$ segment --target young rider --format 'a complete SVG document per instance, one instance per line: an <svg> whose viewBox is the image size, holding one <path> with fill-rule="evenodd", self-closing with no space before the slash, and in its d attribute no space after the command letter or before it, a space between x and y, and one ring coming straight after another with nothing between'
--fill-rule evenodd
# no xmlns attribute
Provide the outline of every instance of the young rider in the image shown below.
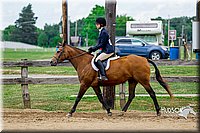
<svg viewBox="0 0 200 133"><path fill-rule="evenodd" d="M109 36L107 30L105 29L106 23L106 22L105 18L101 18L101 17L96 19L96 28L99 29L99 35L97 43L97 45L89 48L88 51L90 53L94 52L99 49L101 49L101 50L96 59L95 60L95 64L99 70L100 72L100 80L108 80L104 67L102 63L102 61L107 59L113 55L114 53L114 48L111 43L110 45Z"/></svg>

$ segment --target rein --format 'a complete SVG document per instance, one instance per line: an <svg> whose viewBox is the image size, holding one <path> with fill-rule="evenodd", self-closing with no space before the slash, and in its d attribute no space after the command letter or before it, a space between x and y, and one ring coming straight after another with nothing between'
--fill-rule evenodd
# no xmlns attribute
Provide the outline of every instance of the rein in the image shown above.
<svg viewBox="0 0 200 133"><path fill-rule="evenodd" d="M69 58L68 59L68 60L76 58L81 56L89 52L83 52L83 53L73 56Z"/></svg>
<svg viewBox="0 0 200 133"><path fill-rule="evenodd" d="M73 56L69 58L68 59L68 60L76 58L81 56L89 52L83 52L83 53ZM58 63L60 57L62 54L64 50L62 50L62 51L58 57L58 59L56 56L52 56L57 60Z"/></svg>

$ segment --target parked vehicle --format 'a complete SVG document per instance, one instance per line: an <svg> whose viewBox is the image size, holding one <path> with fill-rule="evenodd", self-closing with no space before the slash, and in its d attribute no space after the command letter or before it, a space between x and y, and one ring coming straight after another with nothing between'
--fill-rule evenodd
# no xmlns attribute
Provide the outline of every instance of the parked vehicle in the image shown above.
<svg viewBox="0 0 200 133"><path fill-rule="evenodd" d="M153 60L165 59L169 58L169 52L167 47L165 46L161 46L157 45L149 44L143 40L136 38L132 38L127 37L123 38L120 38L116 40L115 50L117 55L120 56L125 56L130 54L134 54L140 56L141 56L152 59Z"/></svg>
<svg viewBox="0 0 200 133"><path fill-rule="evenodd" d="M148 43L156 45L163 45L164 40L163 27L162 21L157 20L152 20L150 21L144 21L146 22L138 21L127 21L126 24L126 35L130 37L137 38L141 39Z"/></svg>

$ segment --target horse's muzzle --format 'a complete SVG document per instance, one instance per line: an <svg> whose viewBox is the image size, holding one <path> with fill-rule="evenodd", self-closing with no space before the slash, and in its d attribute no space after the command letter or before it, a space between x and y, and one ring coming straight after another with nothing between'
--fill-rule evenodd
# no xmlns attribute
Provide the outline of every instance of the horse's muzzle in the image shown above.
<svg viewBox="0 0 200 133"><path fill-rule="evenodd" d="M57 66L57 62L52 61L50 62L51 66Z"/></svg>

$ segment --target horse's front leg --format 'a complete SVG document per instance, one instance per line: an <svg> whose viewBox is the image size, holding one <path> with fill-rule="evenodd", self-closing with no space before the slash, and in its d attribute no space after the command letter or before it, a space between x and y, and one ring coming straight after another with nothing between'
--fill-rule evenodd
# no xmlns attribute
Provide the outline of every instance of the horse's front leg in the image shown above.
<svg viewBox="0 0 200 133"><path fill-rule="evenodd" d="M79 102L85 93L86 91L89 87L84 84L81 84L79 92L77 96L74 104L71 110L68 114L67 116L70 117L72 116L72 112L73 114L76 110L76 108Z"/></svg>
<svg viewBox="0 0 200 133"><path fill-rule="evenodd" d="M112 116L112 112L110 112L110 108L107 103L103 100L102 94L99 86L95 86L97 87L93 87L93 89L95 92L99 100L102 104L103 106L107 111L108 116Z"/></svg>

